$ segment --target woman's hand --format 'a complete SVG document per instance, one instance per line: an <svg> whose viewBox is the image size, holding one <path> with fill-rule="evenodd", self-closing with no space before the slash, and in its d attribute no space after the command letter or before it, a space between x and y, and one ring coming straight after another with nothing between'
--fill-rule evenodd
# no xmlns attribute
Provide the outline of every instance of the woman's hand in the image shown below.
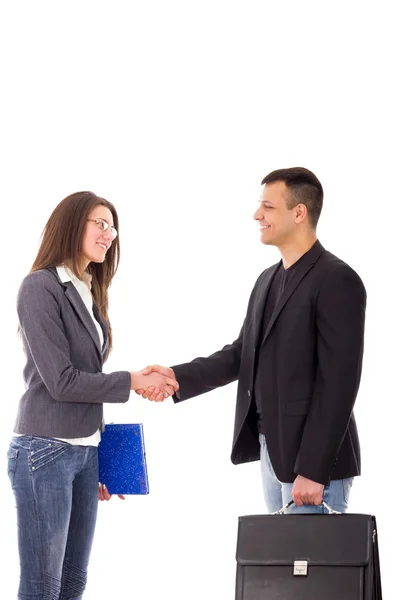
<svg viewBox="0 0 400 600"><path fill-rule="evenodd" d="M141 372L137 372L131 373L131 389L134 389L138 393L142 395L146 389L146 397L155 401L162 401L166 398L174 394L180 388L175 378L170 373L166 374L155 371L145 375Z"/></svg>
<svg viewBox="0 0 400 600"><path fill-rule="evenodd" d="M99 483L98 496L98 500L100 501L104 501L104 500L108 501L112 498L112 494L109 493L105 485L106 484L103 484ZM118 496L121 500L125 500L125 496L123 495L118 494Z"/></svg>

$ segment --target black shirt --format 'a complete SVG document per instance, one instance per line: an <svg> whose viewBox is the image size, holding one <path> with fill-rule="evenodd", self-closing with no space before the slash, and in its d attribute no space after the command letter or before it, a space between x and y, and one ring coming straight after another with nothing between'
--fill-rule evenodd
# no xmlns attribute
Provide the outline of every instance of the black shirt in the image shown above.
<svg viewBox="0 0 400 600"><path fill-rule="evenodd" d="M258 391L260 389L257 383L258 373L258 358L260 346L268 326L269 322L277 304L285 288L292 279L298 268L308 253L307 251L303 256L287 269L281 264L276 271L270 284L269 290L267 295L262 323L260 330L260 336L258 341L257 350L255 370L255 383L254 387L255 393L255 399L258 421L258 432L265 434L263 426L261 406L261 400Z"/></svg>

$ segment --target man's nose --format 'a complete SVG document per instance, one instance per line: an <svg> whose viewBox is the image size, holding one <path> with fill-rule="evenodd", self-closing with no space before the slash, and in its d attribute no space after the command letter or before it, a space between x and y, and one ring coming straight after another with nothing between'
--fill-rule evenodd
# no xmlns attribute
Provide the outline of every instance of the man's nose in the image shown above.
<svg viewBox="0 0 400 600"><path fill-rule="evenodd" d="M260 206L255 212L253 216L254 219L257 220L261 220L262 218L262 216L260 210Z"/></svg>

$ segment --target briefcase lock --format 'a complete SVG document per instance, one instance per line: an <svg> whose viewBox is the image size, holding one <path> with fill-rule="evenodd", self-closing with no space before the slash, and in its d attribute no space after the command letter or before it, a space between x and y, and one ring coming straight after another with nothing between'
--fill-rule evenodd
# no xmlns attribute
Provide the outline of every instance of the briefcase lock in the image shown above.
<svg viewBox="0 0 400 600"><path fill-rule="evenodd" d="M294 561L294 567L293 574L296 576L305 576L307 575L307 571L308 565L307 561Z"/></svg>

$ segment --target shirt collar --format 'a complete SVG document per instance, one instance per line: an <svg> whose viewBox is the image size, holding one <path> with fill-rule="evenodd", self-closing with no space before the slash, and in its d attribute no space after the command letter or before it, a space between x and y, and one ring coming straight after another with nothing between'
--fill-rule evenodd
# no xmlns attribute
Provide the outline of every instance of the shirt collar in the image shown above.
<svg viewBox="0 0 400 600"><path fill-rule="evenodd" d="M56 267L57 273L62 283L73 281L83 281L85 283L90 287L91 285L92 276L88 273L85 272L82 280L79 279L69 268L64 265L60 265Z"/></svg>

